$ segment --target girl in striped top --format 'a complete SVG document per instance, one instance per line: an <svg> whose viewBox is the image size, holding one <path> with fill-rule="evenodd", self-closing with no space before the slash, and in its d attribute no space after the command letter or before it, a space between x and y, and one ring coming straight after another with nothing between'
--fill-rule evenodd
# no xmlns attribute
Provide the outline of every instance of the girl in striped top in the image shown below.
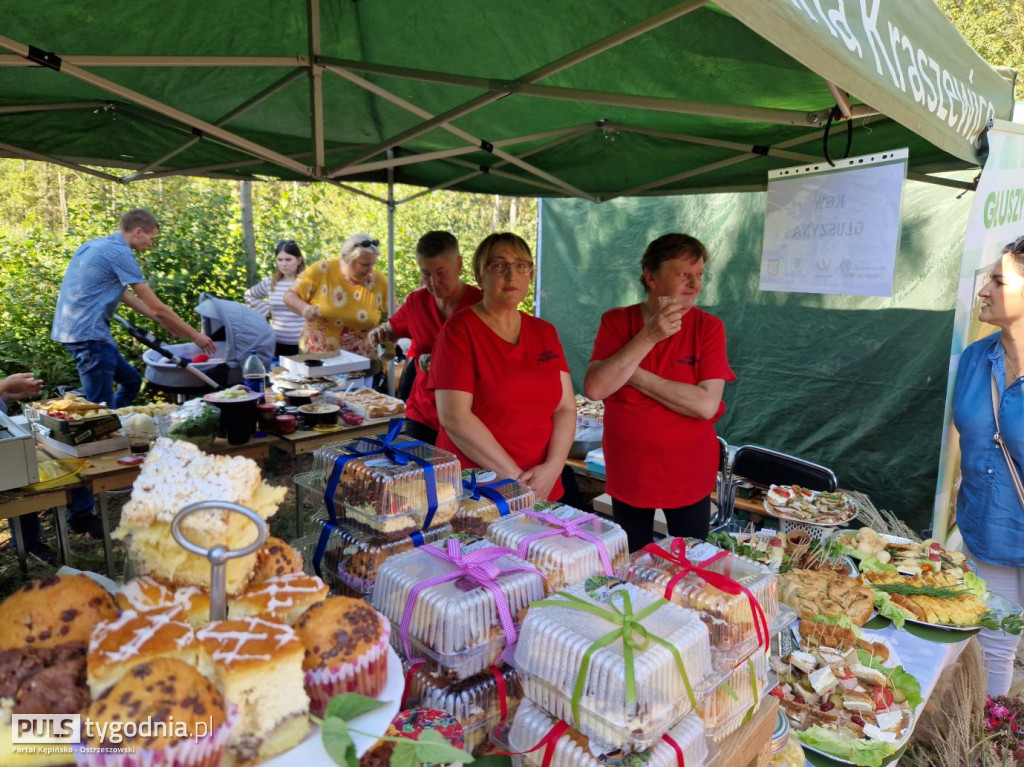
<svg viewBox="0 0 1024 767"><path fill-rule="evenodd" d="M276 246L276 268L272 276L265 279L245 291L244 298L247 305L269 318L276 337L276 356L294 355L298 353L298 342L304 323L303 317L295 313L284 303L283 298L295 282L296 276L306 268L299 246L294 240L279 240Z"/></svg>

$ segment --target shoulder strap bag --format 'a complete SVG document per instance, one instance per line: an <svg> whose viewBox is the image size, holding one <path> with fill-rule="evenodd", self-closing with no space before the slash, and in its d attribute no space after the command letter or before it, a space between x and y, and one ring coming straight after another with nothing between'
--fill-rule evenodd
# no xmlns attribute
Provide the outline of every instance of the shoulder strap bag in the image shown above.
<svg viewBox="0 0 1024 767"><path fill-rule="evenodd" d="M999 388L993 371L991 381L992 403L994 416L996 425L996 431L994 439L1001 449L1005 459L1021 506L1024 507L1024 485L1018 472L1014 461L1004 440L1001 435L998 415L999 399Z"/></svg>

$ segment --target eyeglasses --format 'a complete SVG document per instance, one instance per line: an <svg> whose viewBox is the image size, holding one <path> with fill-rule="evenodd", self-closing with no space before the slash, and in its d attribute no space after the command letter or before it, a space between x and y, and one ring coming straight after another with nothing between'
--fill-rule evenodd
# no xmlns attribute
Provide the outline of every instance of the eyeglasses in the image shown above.
<svg viewBox="0 0 1024 767"><path fill-rule="evenodd" d="M485 270L492 275L500 275L504 276L509 274L510 270L514 270L517 275L525 275L531 273L533 269L533 264L528 261L516 261L512 262L499 260L490 262L485 266Z"/></svg>
<svg viewBox="0 0 1024 767"><path fill-rule="evenodd" d="M364 240L355 244L358 246L364 248L375 247L379 246L379 239L371 239L369 240Z"/></svg>

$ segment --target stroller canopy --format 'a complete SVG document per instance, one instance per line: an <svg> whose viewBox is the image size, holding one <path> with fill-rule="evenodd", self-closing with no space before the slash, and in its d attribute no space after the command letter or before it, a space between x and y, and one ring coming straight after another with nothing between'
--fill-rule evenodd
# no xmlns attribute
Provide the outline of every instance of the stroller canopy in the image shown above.
<svg viewBox="0 0 1024 767"><path fill-rule="evenodd" d="M227 362L242 365L250 349L255 349L265 367L269 369L275 353L275 334L265 318L258 312L242 304L217 298L209 293L204 293L195 310L201 315L203 333L219 341L221 330L226 344L225 355Z"/></svg>

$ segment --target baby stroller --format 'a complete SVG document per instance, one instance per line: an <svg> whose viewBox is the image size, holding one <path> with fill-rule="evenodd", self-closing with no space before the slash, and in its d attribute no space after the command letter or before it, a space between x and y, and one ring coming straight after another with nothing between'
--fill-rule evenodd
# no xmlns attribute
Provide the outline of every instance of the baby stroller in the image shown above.
<svg viewBox="0 0 1024 767"><path fill-rule="evenodd" d="M275 336L273 330L261 314L245 305L217 298L211 294L204 292L196 308L201 317L201 330L214 341L218 351L208 362L192 362L193 366L212 379L222 388L243 382L242 366L251 349L255 349L266 369L270 368L275 350ZM208 393L212 390L191 373L152 347L142 355L146 366L144 377L149 384L169 394L192 396ZM194 343L165 345L165 350L180 358L190 359L201 353Z"/></svg>

